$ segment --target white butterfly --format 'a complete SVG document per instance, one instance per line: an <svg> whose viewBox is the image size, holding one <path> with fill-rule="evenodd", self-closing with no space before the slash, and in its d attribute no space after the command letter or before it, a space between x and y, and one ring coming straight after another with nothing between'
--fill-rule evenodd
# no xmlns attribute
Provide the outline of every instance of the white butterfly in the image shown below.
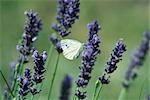
<svg viewBox="0 0 150 100"><path fill-rule="evenodd" d="M63 49L63 53L64 57L70 60L74 60L73 59L78 57L79 55L83 44L76 40L68 39L64 39L60 41L62 49Z"/></svg>

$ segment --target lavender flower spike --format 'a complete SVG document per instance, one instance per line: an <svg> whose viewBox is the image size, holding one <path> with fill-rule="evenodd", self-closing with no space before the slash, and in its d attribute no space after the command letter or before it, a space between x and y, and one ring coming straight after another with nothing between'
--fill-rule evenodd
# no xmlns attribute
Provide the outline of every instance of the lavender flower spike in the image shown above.
<svg viewBox="0 0 150 100"><path fill-rule="evenodd" d="M70 89L72 85L72 77L68 75L66 75L62 82L61 87L61 94L59 99L62 100L71 100L69 99L70 93Z"/></svg>
<svg viewBox="0 0 150 100"><path fill-rule="evenodd" d="M99 46L100 40L97 33L100 29L100 27L97 22L98 21L93 21L92 23L88 24L89 34L89 38L87 42L84 47L85 50L82 53L82 64L80 68L80 73L78 79L76 81L77 87L80 88L80 87L83 88L87 86L91 77L91 75L90 75L93 69L93 67L95 64L95 62L97 58L97 56L100 52ZM81 92L80 90L77 90L75 95L80 99L83 99L84 96L84 98L86 97L85 93L87 92L83 91L85 92Z"/></svg>
<svg viewBox="0 0 150 100"><path fill-rule="evenodd" d="M121 60L123 60L121 58L123 53L126 51L126 46L124 44L122 39L120 39L117 43L115 48L113 50L113 52L112 52L110 57L106 64L105 70L107 74L108 73L109 74L114 72L117 68L116 64Z"/></svg>
<svg viewBox="0 0 150 100"><path fill-rule="evenodd" d="M24 14L26 15L26 20L24 28L24 32L22 36L22 40L20 45L16 45L18 46L16 47L19 52L24 56L26 56L30 54L32 52L33 48L32 44L37 38L38 33L41 29L42 23L41 24L41 19L39 18L37 13L35 12L32 11L34 10L28 10L27 12L26 10Z"/></svg>
<svg viewBox="0 0 150 100"><path fill-rule="evenodd" d="M23 78L20 78L20 82L19 87L20 85L19 92L19 96L21 96L21 98L25 99L25 96L30 92L29 88L32 86L31 77L31 73L30 69L25 69L24 76Z"/></svg>
<svg viewBox="0 0 150 100"><path fill-rule="evenodd" d="M123 60L121 58L123 54L126 50L126 46L124 44L122 39L120 39L116 44L115 48L113 50L113 52L112 52L110 57L108 61L107 60L105 67L106 65L105 70L105 71L103 75L99 77L100 82L103 84L109 84L110 80L109 81L110 75L110 74L114 72L117 68L117 62L118 64L120 60Z"/></svg>
<svg viewBox="0 0 150 100"><path fill-rule="evenodd" d="M79 0L58 0L58 6L56 19L58 23L53 24L52 28L57 32L59 32L59 33L62 37L66 36L71 32L69 31L68 31L70 27L71 29L72 25L73 24L74 24L76 19L80 18L79 17L79 11L80 11L79 7L80 3Z"/></svg>
<svg viewBox="0 0 150 100"><path fill-rule="evenodd" d="M148 31L144 33L144 36L139 47L139 48L134 51L131 59L127 70L125 74L125 82L124 80L123 85L126 89L127 88L129 84L127 83L131 80L129 79L135 79L137 76L137 72L135 72L136 67L137 68L140 68L143 64L145 60L147 53L148 55L150 40L150 31Z"/></svg>
<svg viewBox="0 0 150 100"><path fill-rule="evenodd" d="M44 72L46 71L44 67L45 62L47 58L47 54L46 51L43 51L43 53L39 55L37 50L34 51L32 56L34 60L34 65L35 63L34 68L34 72L33 79L32 80L37 84L41 83L43 81L44 77Z"/></svg>

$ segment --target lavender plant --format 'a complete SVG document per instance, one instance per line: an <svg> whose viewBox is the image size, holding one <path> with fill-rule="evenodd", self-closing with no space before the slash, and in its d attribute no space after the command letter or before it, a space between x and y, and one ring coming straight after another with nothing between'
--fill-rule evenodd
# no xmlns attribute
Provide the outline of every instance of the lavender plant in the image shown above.
<svg viewBox="0 0 150 100"><path fill-rule="evenodd" d="M58 4L57 15L56 17L57 23L53 23L52 28L53 29L57 32L58 32L60 36L64 37L70 34L72 32L70 31L69 30L75 22L75 20L79 18L79 4L80 6L79 0L58 0ZM50 40L54 46L58 53L58 55L55 68L54 67L54 71L50 85L49 93L48 95L48 99L52 98L51 97L51 94L54 81L57 70L59 59L60 52L61 54L63 51L62 46L61 48L60 40L57 38L53 36L52 37L51 35Z"/></svg>
<svg viewBox="0 0 150 100"><path fill-rule="evenodd" d="M49 39L51 43L50 48L48 54L44 50L40 55L33 45L33 44L37 39L38 34L42 27L42 23L37 13L32 10L25 11L26 20L25 22L24 29L20 43L15 47L19 51L19 55L16 61L12 63L12 67L14 71L12 86L10 86L6 79L1 70L0 71L1 75L3 78L7 86L7 90L5 90L5 98L9 99L18 100L25 100L27 97L27 95L31 95L31 100L35 99L34 96L39 93L39 100L40 98L40 92L42 91L46 72L50 67L50 61L52 57L51 55L53 52L53 47L55 48L58 54L52 75L52 77L50 80L48 95L47 99L52 100L52 96L55 78L57 74L57 71L60 58L60 55L63 51L61 40L63 38L71 33L71 29L76 20L79 19L80 5L80 0L58 0L58 5L57 9L56 22L52 24L52 29L60 35L50 35ZM101 28L97 21L95 20L87 25L88 31L88 38L83 48L84 48L81 55L81 66L79 67L80 71L78 77L75 82L76 88L73 99L74 100L78 99L79 100L87 99L87 92L86 87L87 88L91 78L92 78L91 74L94 68L97 58L101 51L100 48L101 39L99 38L98 33L101 29ZM108 60L105 65L104 73L100 76L96 82L92 100L98 100L103 85L109 84L111 75L116 71L118 67L117 65L122 59L123 54L126 50L126 46L121 38L116 44L114 49L112 51ZM128 68L125 74L125 78L123 84L123 91L120 95L119 100L123 100L126 93L126 91L129 87L131 82L135 79L138 74L135 70L139 69L143 64L147 54L149 50L150 32L145 32L144 37L138 49L134 53ZM60 96L57 98L60 100L70 100L71 97L72 77L67 74L62 81L60 91ZM29 69L27 66L25 69L25 64L29 62L29 59L32 54L34 66ZM24 75L23 73L24 70Z"/></svg>
<svg viewBox="0 0 150 100"><path fill-rule="evenodd" d="M127 70L125 74L124 80L122 86L122 93L121 91L120 95L118 99L120 100L124 100L125 99L125 95L127 90L132 82L132 81L136 79L138 74L136 70L140 68L141 68L141 67L143 64L146 58L146 54L147 55L149 50L150 36L150 31L146 31L148 32L145 32L142 40L140 45L139 46L133 53L129 64Z"/></svg>
<svg viewBox="0 0 150 100"><path fill-rule="evenodd" d="M42 23L41 24L41 19L39 18L37 13L32 10L28 10L27 12L26 10L24 14L26 15L26 21L24 27L24 31L22 35L22 39L20 44L16 46L16 47L19 52L19 56L15 67L14 78L12 87L12 91L14 94L15 95L16 95L17 87L18 89L17 82L17 77L20 76L21 76L23 69L23 65L28 62L28 57L33 51L34 50L33 43L37 39L38 33L41 29Z"/></svg>
<svg viewBox="0 0 150 100"><path fill-rule="evenodd" d="M40 90L36 88L37 86L37 84L42 83L42 82L44 78L44 76L43 75L46 70L45 71L44 64L47 58L47 54L45 50L42 54L39 55L37 50L34 50L33 53L32 58L33 56L34 62L34 73L32 77L31 72L31 70L27 68L26 68L24 73L24 77L19 78L19 87L20 85L19 89L18 94L19 92L19 98L20 98L24 100L29 92L30 93L33 95L32 98L33 100L34 95L38 94L41 90Z"/></svg>
<svg viewBox="0 0 150 100"><path fill-rule="evenodd" d="M80 68L80 72L77 80L76 81L77 89L75 95L80 99L85 99L86 97L86 91L84 89L88 84L91 77L91 73L95 64L95 62L97 58L97 56L100 52L99 46L100 40L101 39L97 36L99 35L97 34L100 29L100 26L99 26L97 21L94 21L88 24L88 28L89 32L88 33L89 37L87 42L84 47L85 49L82 53L82 63L81 67L78 68Z"/></svg>
<svg viewBox="0 0 150 100"><path fill-rule="evenodd" d="M117 68L117 62L118 64L121 59L122 61L122 56L123 54L126 50L126 45L124 44L122 39L120 39L116 44L116 45L112 52L110 57L106 63L105 68L105 69L104 73L100 76L98 81L96 82L95 91L93 96L93 100L98 100L98 98L102 88L102 85L107 84L111 83L110 82L110 77L113 72L114 74L114 72Z"/></svg>

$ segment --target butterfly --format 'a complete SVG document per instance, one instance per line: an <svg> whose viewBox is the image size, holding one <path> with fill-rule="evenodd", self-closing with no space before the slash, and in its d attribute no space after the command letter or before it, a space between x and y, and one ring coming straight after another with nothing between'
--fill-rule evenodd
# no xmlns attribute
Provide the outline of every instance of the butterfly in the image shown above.
<svg viewBox="0 0 150 100"><path fill-rule="evenodd" d="M60 41L62 49L63 49L63 53L64 57L70 60L72 60L76 58L80 55L83 45L84 44L79 42L79 41L71 39L64 39Z"/></svg>

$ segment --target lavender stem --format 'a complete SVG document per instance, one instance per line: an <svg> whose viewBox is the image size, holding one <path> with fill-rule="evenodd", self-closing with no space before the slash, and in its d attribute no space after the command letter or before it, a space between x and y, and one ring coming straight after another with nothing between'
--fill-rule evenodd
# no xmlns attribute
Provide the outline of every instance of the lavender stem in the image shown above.
<svg viewBox="0 0 150 100"><path fill-rule="evenodd" d="M99 79L97 84L100 84L96 87L96 91L95 98L94 100L98 100L100 93L102 89L102 85L100 81L99 83Z"/></svg>
<svg viewBox="0 0 150 100"><path fill-rule="evenodd" d="M125 100L125 95L127 90L125 89L127 88L122 88L121 92L119 96L118 100Z"/></svg>
<svg viewBox="0 0 150 100"><path fill-rule="evenodd" d="M31 98L31 100L35 99L34 98L34 95L32 95Z"/></svg>
<svg viewBox="0 0 150 100"><path fill-rule="evenodd" d="M98 81L96 81L95 86L94 92L92 100L96 100L95 99L97 92L98 89L100 85L100 82Z"/></svg>
<svg viewBox="0 0 150 100"><path fill-rule="evenodd" d="M21 63L17 66L16 73L14 79L14 83L12 89L13 94L14 92L14 96L16 93L18 88L17 79L18 74L21 75L21 70L23 69L24 63L23 65L24 59L22 59Z"/></svg>
<svg viewBox="0 0 150 100"><path fill-rule="evenodd" d="M11 96L14 97L14 96L8 83L2 71L0 70L1 75L4 80L6 84L8 89L9 89Z"/></svg>
<svg viewBox="0 0 150 100"><path fill-rule="evenodd" d="M60 54L59 52L58 55L55 68L54 71L51 82L49 90L48 99L49 100L50 100L51 96L52 89L54 81L56 74L58 66L59 59L60 57L59 58Z"/></svg>

